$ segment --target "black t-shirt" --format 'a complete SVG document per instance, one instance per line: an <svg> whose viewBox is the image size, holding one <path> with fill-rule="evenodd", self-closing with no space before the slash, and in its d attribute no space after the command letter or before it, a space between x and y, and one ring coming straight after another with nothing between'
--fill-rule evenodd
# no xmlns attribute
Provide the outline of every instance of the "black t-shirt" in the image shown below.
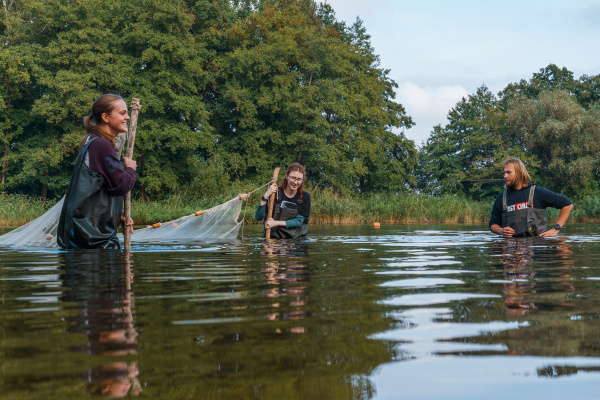
<svg viewBox="0 0 600 400"><path fill-rule="evenodd" d="M566 196L555 193L536 184L533 201L533 207L543 209L550 207L560 209L573 203ZM507 207L518 206L526 209L529 198L530 187L535 183L529 183L527 186L519 190L507 189ZM503 198L503 191L496 198L492 211L489 223L489 227L495 224L502 226Z"/></svg>
<svg viewBox="0 0 600 400"><path fill-rule="evenodd" d="M311 202L311 198L309 193L305 191L302 192L302 202L300 202L300 194L297 192L294 197L290 198L286 196L284 190L279 189L279 199L275 201L279 204L282 209L294 210L298 210L298 214L299 214L305 217L304 223L308 223L310 215Z"/></svg>
<svg viewBox="0 0 600 400"><path fill-rule="evenodd" d="M310 215L311 202L311 198L309 193L305 191L302 192L302 202L300 202L300 196L297 192L294 197L290 198L285 195L283 189L278 189L279 193L276 197L275 203L279 205L282 209L294 210L298 210L298 215L304 216L304 221L301 221L295 218L287 221L287 228L297 228L303 223L308 224ZM258 221L265 220L267 216L267 205L265 204L261 206L259 202L255 215L255 219Z"/></svg>

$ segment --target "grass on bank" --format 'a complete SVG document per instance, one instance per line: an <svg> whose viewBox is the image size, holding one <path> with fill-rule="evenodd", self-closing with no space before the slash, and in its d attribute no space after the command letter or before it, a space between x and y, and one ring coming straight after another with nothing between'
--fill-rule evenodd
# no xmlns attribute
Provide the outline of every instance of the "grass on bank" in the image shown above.
<svg viewBox="0 0 600 400"><path fill-rule="evenodd" d="M354 194L350 196L341 196L330 190L309 189L312 198L311 217L311 224L363 224L376 222L387 223L484 223L488 221L493 201L476 201L454 196L433 197L411 193L407 194ZM213 207L233 198L242 192L230 187L221 197L205 198L194 198L188 194L177 195L161 201L136 200L132 201L132 216L136 224L148 224L168 221ZM55 204L57 200L46 200L19 195L0 194L0 226L19 226L40 216ZM591 196L575 202L575 207L569 218L569 222L600 222L600 196ZM241 217L248 223L256 223L253 215L265 189L261 189L250 196L243 206ZM551 221L556 219L559 211L549 208L548 217Z"/></svg>

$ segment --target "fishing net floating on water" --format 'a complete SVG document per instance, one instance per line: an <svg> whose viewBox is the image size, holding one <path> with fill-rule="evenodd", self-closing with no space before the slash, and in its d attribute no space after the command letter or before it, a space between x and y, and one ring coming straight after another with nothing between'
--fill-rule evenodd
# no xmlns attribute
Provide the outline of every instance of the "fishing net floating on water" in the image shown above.
<svg viewBox="0 0 600 400"><path fill-rule="evenodd" d="M239 228L242 222L238 220L243 200L239 197L205 211L196 213L168 222L153 225L143 229L135 230L131 237L131 243L146 243L151 242L174 241L182 242L202 240L228 240L235 239L238 234Z"/></svg>
<svg viewBox="0 0 600 400"><path fill-rule="evenodd" d="M169 222L155 224L146 228L135 230L131 237L131 243L155 243L176 241L177 242L188 242L218 240L231 240L237 237L242 221L238 221L243 201L248 197L243 194L227 202L207 210L200 211ZM64 197L60 201L44 214L36 219L0 237L0 246L11 246L21 248L58 248L56 237L61 210L64 202ZM119 236L122 241L122 235Z"/></svg>
<svg viewBox="0 0 600 400"><path fill-rule="evenodd" d="M60 201L44 214L36 219L20 227L15 229L0 237L0 245L4 246L25 247L23 248L31 247L58 248L56 237L59 219L64 200L64 196Z"/></svg>

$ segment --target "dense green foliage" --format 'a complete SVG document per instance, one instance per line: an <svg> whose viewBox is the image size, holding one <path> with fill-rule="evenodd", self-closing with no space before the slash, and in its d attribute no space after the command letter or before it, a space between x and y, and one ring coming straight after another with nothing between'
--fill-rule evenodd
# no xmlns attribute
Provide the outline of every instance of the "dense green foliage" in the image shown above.
<svg viewBox="0 0 600 400"><path fill-rule="evenodd" d="M474 94L462 99L448 114L449 123L444 127L436 126L428 141L420 150L419 167L419 185L423 192L436 195L449 194L471 195L474 199L480 197L486 198L499 192L499 180L503 160L513 155L524 160L528 165L532 165L532 159L528 156L515 138L508 134L505 110L499 106L497 98L483 85Z"/></svg>
<svg viewBox="0 0 600 400"><path fill-rule="evenodd" d="M396 84L382 67L360 20L350 26L337 20L331 6L310 0L135 0L115 3L110 7L98 0L14 0L5 2L0 10L0 192L55 198L64 195L83 130L82 119L97 96L108 91L142 99L135 155L139 166L135 197L160 201L185 194L190 198L214 199L233 188L253 188L269 179L273 168L297 161L306 165L311 186L338 193L407 193L415 189L420 193L439 196L448 195L488 201L502 189L501 168L503 160L512 155L524 159L535 182L578 199L600 194L598 163L600 159L600 75L575 78L569 70L550 64L527 80L510 84L495 96L484 84L449 110L447 126L435 126L428 141L418 152L411 140L391 129L409 129L414 123L401 104L394 101Z"/></svg>
<svg viewBox="0 0 600 400"><path fill-rule="evenodd" d="M534 181L555 191L580 199L587 196L600 194L598 183L600 176L600 75L590 77L586 75L575 81L572 73L565 68L560 69L552 64L533 75L531 80L508 85L497 97L484 86L477 89L476 93L462 99L448 114L449 123L444 127L436 126L427 142L419 151L419 169L416 173L418 186L423 193L438 195L448 194L463 195L476 200L490 199L502 191L502 164L507 157L520 157L525 163Z"/></svg>
<svg viewBox="0 0 600 400"><path fill-rule="evenodd" d="M360 20L350 27L336 21L331 7L308 0L267 1L183 0L135 0L110 4L97 0L13 0L0 13L0 91L0 127L2 131L2 188L8 192L57 197L64 195L83 130L81 117L89 112L93 99L105 92L117 92L126 98L139 97L142 103L136 145L139 179L135 189L139 194L156 199L187 191L195 196L212 196L232 181L263 182L275 168L296 160L308 165L311 182L341 191L405 191L418 157L413 142L390 130L413 125L402 106L393 101L395 84L381 67Z"/></svg>

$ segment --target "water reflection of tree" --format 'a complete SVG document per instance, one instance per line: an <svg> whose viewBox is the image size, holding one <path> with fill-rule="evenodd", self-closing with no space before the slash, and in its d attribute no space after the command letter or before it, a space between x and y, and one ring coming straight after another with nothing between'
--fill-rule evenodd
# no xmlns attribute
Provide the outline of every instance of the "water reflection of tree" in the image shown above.
<svg viewBox="0 0 600 400"><path fill-rule="evenodd" d="M96 356L100 355L112 358L110 362L92 366L82 374L86 382L85 393L110 398L124 397L128 394L135 396L142 392L138 378L139 372L136 361L123 361L123 357L135 355L137 347L137 332L135 327L134 306L134 298L132 289L133 275L131 268L131 254L122 254L117 252L97 251L64 253L64 273L61 277L66 288L63 300L76 303L77 314L70 318L70 332L86 335L87 340L83 345L70 348L74 351Z"/></svg>

